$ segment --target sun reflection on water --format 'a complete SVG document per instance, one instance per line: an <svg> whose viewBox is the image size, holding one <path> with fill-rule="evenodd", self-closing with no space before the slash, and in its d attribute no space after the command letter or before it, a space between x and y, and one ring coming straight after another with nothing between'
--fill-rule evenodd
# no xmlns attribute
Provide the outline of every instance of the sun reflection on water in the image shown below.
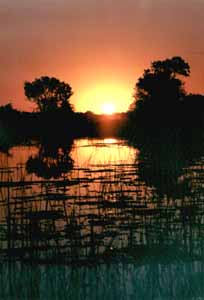
<svg viewBox="0 0 204 300"><path fill-rule="evenodd" d="M71 155L77 165L81 166L106 165L110 164L133 163L137 154L137 150L128 146L124 141L112 138L108 138L100 140L99 139L85 140L84 139L75 141L75 146L72 150Z"/></svg>
<svg viewBox="0 0 204 300"><path fill-rule="evenodd" d="M106 138L105 140L104 138L104 143L107 144L114 144L118 142L118 140L114 138Z"/></svg>

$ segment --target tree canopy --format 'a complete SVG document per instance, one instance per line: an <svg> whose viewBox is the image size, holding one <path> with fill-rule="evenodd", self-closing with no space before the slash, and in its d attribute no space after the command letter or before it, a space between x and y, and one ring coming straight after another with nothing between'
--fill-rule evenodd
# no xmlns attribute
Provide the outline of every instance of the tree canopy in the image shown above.
<svg viewBox="0 0 204 300"><path fill-rule="evenodd" d="M180 76L190 76L190 67L188 63L184 61L180 56L176 56L169 59L155 61L151 63L150 69L144 70L143 76L139 78L135 86L135 91L134 96L135 100L135 104L134 106L138 107L143 103L154 102L154 104L159 103L160 106L163 101L167 105L167 100L174 102L181 99L185 94L184 84L180 78Z"/></svg>
<svg viewBox="0 0 204 300"><path fill-rule="evenodd" d="M40 112L57 111L55 110L61 109L68 112L73 112L73 108L69 101L70 97L74 94L70 85L53 77L43 76L38 78L31 82L25 82L24 87L25 94L28 99L29 100L37 104L37 107Z"/></svg>

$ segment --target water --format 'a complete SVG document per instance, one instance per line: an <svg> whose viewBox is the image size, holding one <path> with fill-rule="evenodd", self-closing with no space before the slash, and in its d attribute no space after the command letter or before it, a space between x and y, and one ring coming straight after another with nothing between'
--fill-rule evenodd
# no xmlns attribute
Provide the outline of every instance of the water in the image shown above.
<svg viewBox="0 0 204 300"><path fill-rule="evenodd" d="M203 203L204 171L204 158L202 149L189 149L186 154L186 147L171 145L157 147L156 145L130 146L126 141L114 139L81 139L62 145L38 144L34 143L28 146L17 146L10 149L8 153L0 153L1 199L0 226L1 271L0 276L1 287L0 299L32 299L55 299L204 299L204 265L203 261L204 247L204 207Z"/></svg>

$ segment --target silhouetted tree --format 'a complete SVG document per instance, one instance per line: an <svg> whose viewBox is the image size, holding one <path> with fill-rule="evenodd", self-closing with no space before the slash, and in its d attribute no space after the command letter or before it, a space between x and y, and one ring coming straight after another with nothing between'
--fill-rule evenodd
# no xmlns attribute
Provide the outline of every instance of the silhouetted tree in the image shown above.
<svg viewBox="0 0 204 300"><path fill-rule="evenodd" d="M183 118L185 117L184 121L186 125L190 128L194 127L199 129L204 127L204 95L196 94L190 94L185 97L183 105L183 109L184 113L183 114Z"/></svg>
<svg viewBox="0 0 204 300"><path fill-rule="evenodd" d="M9 113L15 111L11 103L7 103L9 104L6 104L2 106L0 106L0 113Z"/></svg>
<svg viewBox="0 0 204 300"><path fill-rule="evenodd" d="M140 77L135 87L135 92L134 96L135 100L135 106L139 108L144 104L150 102L159 103L160 106L163 101L165 106L167 104L165 100L168 99L174 102L182 99L185 94L183 83L177 76L189 76L190 72L190 67L188 63L178 56L179 57L174 57L161 61L156 61L152 62L150 69L146 69L142 77Z"/></svg>
<svg viewBox="0 0 204 300"><path fill-rule="evenodd" d="M73 95L72 89L70 85L53 77L43 76L40 78L36 79L32 82L25 82L24 87L25 94L28 99L33 102L36 103L38 108L40 112L55 111L60 109L67 112L73 112L73 109L68 99Z"/></svg>
<svg viewBox="0 0 204 300"><path fill-rule="evenodd" d="M151 63L150 69L144 70L143 76L139 78L135 86L134 101L131 105L128 115L127 131L129 131L128 135L134 135L137 128L147 128L148 130L156 128L178 128L183 127L182 120L184 109L183 103L186 96L185 88L181 76L189 76L190 72L190 67L188 63L180 57L176 56L169 59L155 61Z"/></svg>

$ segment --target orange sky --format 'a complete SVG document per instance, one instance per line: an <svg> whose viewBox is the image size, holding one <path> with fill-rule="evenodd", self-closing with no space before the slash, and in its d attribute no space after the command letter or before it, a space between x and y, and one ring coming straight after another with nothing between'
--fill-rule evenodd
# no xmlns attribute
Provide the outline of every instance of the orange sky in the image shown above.
<svg viewBox="0 0 204 300"><path fill-rule="evenodd" d="M103 102L114 102L118 112L127 110L132 100L133 87L138 78L149 65L152 60L166 58L179 54L191 64L191 76L187 83L188 91L193 92L204 93L204 82L203 78L204 64L204 0L198 0L71 0L0 0L0 105L13 101L13 105L19 109L28 110L32 108L29 102L25 99L23 91L23 84L25 80L30 81L43 75L54 76L69 83L75 92L71 100L77 111L91 110L100 113Z"/></svg>

